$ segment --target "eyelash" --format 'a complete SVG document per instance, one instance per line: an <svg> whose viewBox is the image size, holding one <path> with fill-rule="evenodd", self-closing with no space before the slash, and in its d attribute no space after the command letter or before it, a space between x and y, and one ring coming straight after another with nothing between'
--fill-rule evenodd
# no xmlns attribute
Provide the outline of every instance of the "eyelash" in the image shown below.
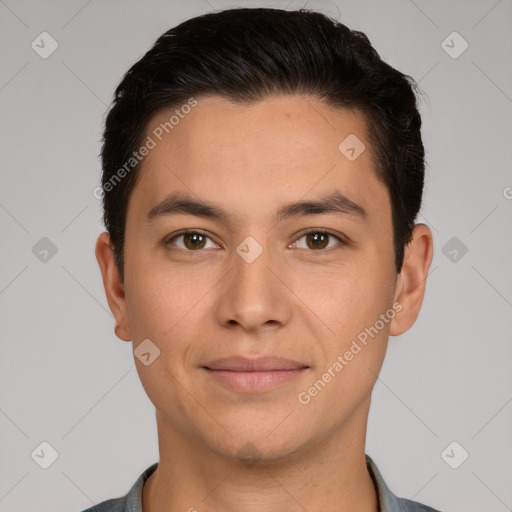
<svg viewBox="0 0 512 512"><path fill-rule="evenodd" d="M341 246L349 244L348 242L338 235L328 230L321 228L310 228L302 233L293 243L292 245L299 241L300 239L309 234L313 233L317 233L327 235L331 237L336 238ZM201 230L184 230L174 235L170 238L166 238L164 241L165 246L173 245L171 242L180 237L184 235L191 234L197 234L202 235L209 239L214 243L211 239L206 233ZM340 247L332 247L328 249L320 249L316 250L312 249L305 249L315 253L319 253L328 251L333 250ZM192 250L188 249L176 248L180 250L191 253L196 252L200 252L205 249Z"/></svg>

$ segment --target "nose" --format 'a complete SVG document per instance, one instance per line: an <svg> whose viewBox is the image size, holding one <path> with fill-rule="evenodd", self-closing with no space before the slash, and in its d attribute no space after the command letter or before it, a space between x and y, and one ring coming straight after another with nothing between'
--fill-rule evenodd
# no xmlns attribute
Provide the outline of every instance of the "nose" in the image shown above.
<svg viewBox="0 0 512 512"><path fill-rule="evenodd" d="M278 258L273 258L269 249L250 238L247 244L239 246L237 251L233 253L231 270L226 276L218 290L218 298L216 312L218 322L224 327L230 327L239 326L248 331L276 329L288 323L291 316L291 299L292 294L285 282L284 270L287 265L283 262L279 263Z"/></svg>

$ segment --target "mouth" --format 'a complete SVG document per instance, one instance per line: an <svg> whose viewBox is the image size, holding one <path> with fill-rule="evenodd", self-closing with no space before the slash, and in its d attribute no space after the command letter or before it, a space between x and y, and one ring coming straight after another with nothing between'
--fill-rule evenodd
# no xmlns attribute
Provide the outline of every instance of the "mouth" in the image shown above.
<svg viewBox="0 0 512 512"><path fill-rule="evenodd" d="M267 358L251 359L240 357L232 357L212 361L203 367L214 380L224 387L230 390L245 393L259 393L272 390L283 384L295 379L302 375L309 367L309 366L291 360L276 358Z"/></svg>

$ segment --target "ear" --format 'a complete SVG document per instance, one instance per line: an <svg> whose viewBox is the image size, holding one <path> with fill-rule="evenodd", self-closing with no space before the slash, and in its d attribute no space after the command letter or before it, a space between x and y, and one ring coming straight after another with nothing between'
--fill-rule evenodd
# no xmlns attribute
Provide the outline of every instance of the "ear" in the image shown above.
<svg viewBox="0 0 512 512"><path fill-rule="evenodd" d="M124 287L121 281L118 269L115 263L113 251L108 232L103 232L98 238L96 244L95 253L101 272L105 291L109 307L113 314L116 322L115 331L117 337L124 341L130 341L131 337L126 306Z"/></svg>
<svg viewBox="0 0 512 512"><path fill-rule="evenodd" d="M410 328L415 322L421 307L425 291L427 278L433 255L433 237L430 228L424 224L416 224L412 235L412 239L405 249L403 266L397 280L394 299L396 303L400 304L402 308L391 321L389 335L396 336L402 334Z"/></svg>

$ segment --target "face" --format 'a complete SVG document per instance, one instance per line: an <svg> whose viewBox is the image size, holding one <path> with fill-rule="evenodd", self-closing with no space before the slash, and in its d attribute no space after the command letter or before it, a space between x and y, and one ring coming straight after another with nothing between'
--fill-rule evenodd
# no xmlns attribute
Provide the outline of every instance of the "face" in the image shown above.
<svg viewBox="0 0 512 512"><path fill-rule="evenodd" d="M120 286L110 256L99 256L109 301L118 325L118 337L132 341L134 350L144 341L161 352L148 366L134 358L141 381L157 412L159 431L228 457L241 457L248 446L262 459L275 459L308 449L323 439L364 434L372 389L384 359L388 336L404 330L414 321L420 304L399 303L406 286L395 270L390 199L386 187L376 178L365 123L359 113L333 109L319 100L290 96L274 97L250 106L236 106L224 98L204 97L166 133L161 127L175 111L158 114L147 127L147 135L156 143L144 160L140 178L129 199L125 238L125 283ZM348 147L340 143L350 136Z"/></svg>

